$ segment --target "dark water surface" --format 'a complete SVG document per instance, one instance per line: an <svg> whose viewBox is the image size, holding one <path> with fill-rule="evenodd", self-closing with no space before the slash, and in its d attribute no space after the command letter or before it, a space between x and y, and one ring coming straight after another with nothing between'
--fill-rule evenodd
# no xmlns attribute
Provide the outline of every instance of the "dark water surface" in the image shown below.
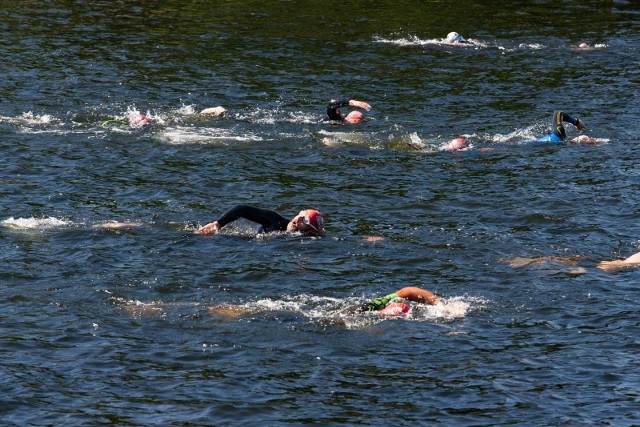
<svg viewBox="0 0 640 427"><path fill-rule="evenodd" d="M637 1L345 2L329 5L325 2L3 1L0 96L0 419L3 425L631 425L640 423L640 327L638 269L606 272L596 268L599 260L621 258L638 251L639 161L640 5ZM288 217L309 206L324 212L328 234L323 238L283 235L256 237L248 221L210 238L192 232L239 202L275 209ZM406 286L425 286L445 301L402 318L338 317L335 310ZM545 147L517 144L548 132L551 113L559 108L583 118L598 144ZM326 101L344 95L372 104L367 122L351 127L323 122ZM107 119L124 119L139 110L155 122L144 128L99 125ZM434 44L452 30L481 42L477 47L453 47ZM476 149L451 155L438 147L457 135L466 135ZM221 304L239 304L251 312L235 319L208 309ZM509 260L540 256L571 257L575 266L555 260L518 266ZM199 117L198 110L220 104L229 109L226 118ZM108 221L139 223L136 227L98 228ZM575 50L583 42L593 49Z"/></svg>

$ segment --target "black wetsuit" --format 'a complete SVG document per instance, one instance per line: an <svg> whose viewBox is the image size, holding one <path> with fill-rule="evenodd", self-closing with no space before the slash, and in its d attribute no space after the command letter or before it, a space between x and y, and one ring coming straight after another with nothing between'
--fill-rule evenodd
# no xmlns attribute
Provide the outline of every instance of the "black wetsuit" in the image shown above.
<svg viewBox="0 0 640 427"><path fill-rule="evenodd" d="M562 122L568 122L577 127L578 119L574 118L570 115L561 111L555 111L553 116L552 123L553 134L559 137L564 141L566 138L566 133Z"/></svg>
<svg viewBox="0 0 640 427"><path fill-rule="evenodd" d="M240 218L243 218L261 225L258 231L258 233L280 231L286 231L289 220L288 220L276 212L271 210L263 209L247 205L238 205L225 212L217 221L220 227L220 228Z"/></svg>
<svg viewBox="0 0 640 427"><path fill-rule="evenodd" d="M339 108L344 107L349 105L349 98L338 100L331 100L327 106L327 114L330 120L343 121L343 116L338 110Z"/></svg>

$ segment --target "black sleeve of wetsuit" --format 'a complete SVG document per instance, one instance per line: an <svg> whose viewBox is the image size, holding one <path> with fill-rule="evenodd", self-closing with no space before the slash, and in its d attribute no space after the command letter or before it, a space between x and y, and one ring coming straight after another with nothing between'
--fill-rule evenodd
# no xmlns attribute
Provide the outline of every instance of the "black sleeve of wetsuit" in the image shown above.
<svg viewBox="0 0 640 427"><path fill-rule="evenodd" d="M272 210L263 209L247 205L238 205L225 212L217 221L221 228L229 223L241 218L243 218L261 225L264 232L279 231L286 231L286 228L289 221L278 213Z"/></svg>
<svg viewBox="0 0 640 427"><path fill-rule="evenodd" d="M337 110L342 107L349 106L349 98L338 100L331 100L327 106L327 114L330 120L342 120L342 116Z"/></svg>
<svg viewBox="0 0 640 427"><path fill-rule="evenodd" d="M566 132L563 125L563 122L567 122L576 125L578 121L570 115L561 111L555 111L553 115L552 121L552 125L553 133L564 140L566 137Z"/></svg>

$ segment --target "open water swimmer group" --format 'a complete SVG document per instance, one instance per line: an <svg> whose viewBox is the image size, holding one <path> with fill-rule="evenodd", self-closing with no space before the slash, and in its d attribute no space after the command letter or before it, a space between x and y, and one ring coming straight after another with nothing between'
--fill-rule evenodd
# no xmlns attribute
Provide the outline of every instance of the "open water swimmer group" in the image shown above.
<svg viewBox="0 0 640 427"><path fill-rule="evenodd" d="M301 1L167 2L16 2L2 11L0 106L0 333L1 426L400 426L631 426L639 424L638 287L640 240L636 224L640 170L638 77L640 5L633 1L439 2L339 2L331 5Z"/></svg>

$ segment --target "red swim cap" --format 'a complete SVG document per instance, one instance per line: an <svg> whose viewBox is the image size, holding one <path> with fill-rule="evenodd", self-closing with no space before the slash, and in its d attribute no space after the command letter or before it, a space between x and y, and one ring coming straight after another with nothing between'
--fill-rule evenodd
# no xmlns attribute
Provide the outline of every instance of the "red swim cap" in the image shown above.
<svg viewBox="0 0 640 427"><path fill-rule="evenodd" d="M304 211L304 223L308 225L318 232L324 232L324 223L322 215L319 211L311 209L307 209L309 210Z"/></svg>

